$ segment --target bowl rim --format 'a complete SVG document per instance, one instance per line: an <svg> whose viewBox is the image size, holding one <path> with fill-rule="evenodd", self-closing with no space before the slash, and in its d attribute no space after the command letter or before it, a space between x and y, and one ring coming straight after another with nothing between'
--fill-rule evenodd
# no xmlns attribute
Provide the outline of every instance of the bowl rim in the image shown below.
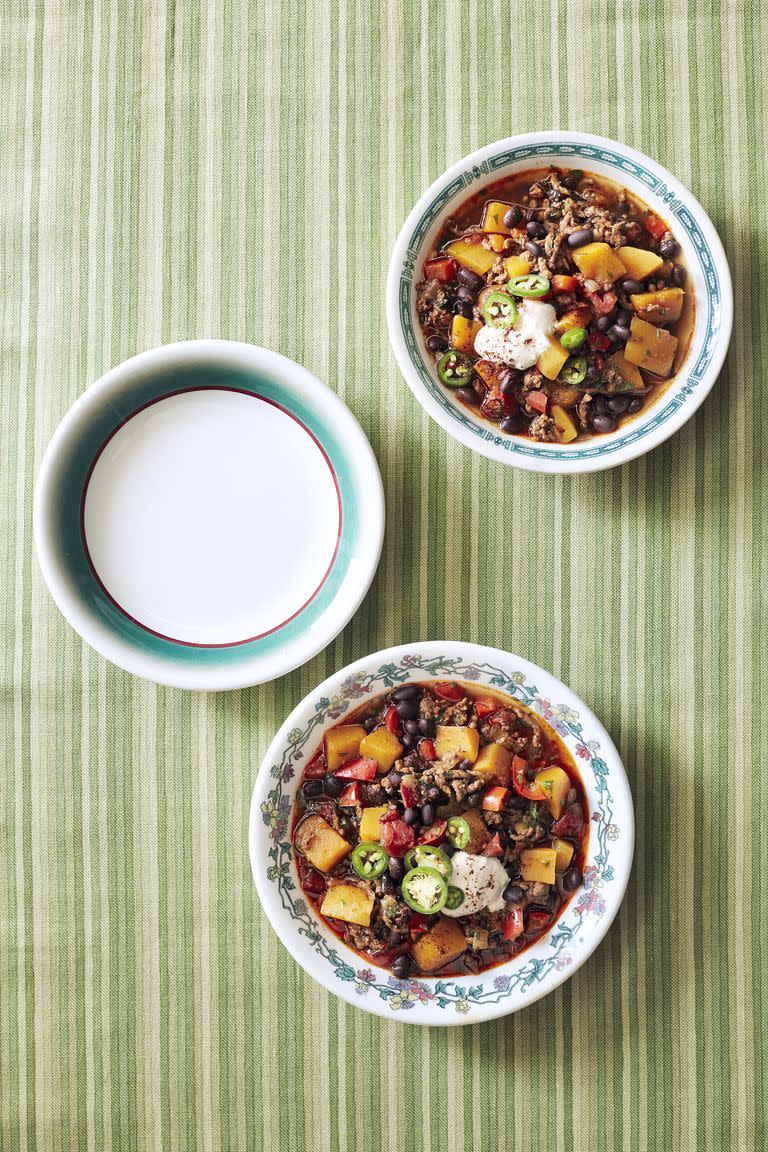
<svg viewBox="0 0 768 1152"><path fill-rule="evenodd" d="M304 745L311 755L325 730L363 702L386 689L372 684L386 676L390 686L412 679L476 679L450 668L478 670L477 682L490 684L490 671L496 670L512 684L545 692L544 703L556 692L560 716L575 713L574 726L583 736L596 783L579 766L590 803L591 816L588 861L605 856L584 894L593 903L577 920L578 901L572 900L550 931L522 954L524 967L544 966L544 975L489 1000L497 989L494 982L517 964L515 959L477 976L445 979L455 987L445 1005L439 1004L437 993L394 1017L412 1024L448 1026L494 1019L525 1007L557 988L590 957L605 936L622 903L630 875L634 845L634 813L629 783L621 758L605 728L586 704L555 676L525 659L489 646L458 641L426 641L400 645L366 656L333 673L300 701L284 721L269 746L255 780L248 821L248 848L254 882L265 915L289 954L321 987L355 1006L392 1020L392 988L414 981L395 982L386 969L376 968L387 980L387 987L372 984L379 996L361 995L355 967L367 972L360 957L323 926L302 900L290 844L287 839L300 772ZM581 937L560 939L571 911ZM478 982L488 986L477 1004L470 994ZM300 894L296 906L305 918L295 918L291 895ZM369 677L378 668L368 690L356 678ZM597 798L608 792L610 809L604 809ZM581 736L562 736L571 748ZM416 987L432 987L424 977L416 979ZM571 943L575 955L563 951L563 943ZM302 745L301 724L309 725ZM617 813L617 824L602 819ZM440 1009L456 1006L455 1016ZM478 668L487 665L487 681ZM557 944L556 953L544 952ZM562 952L563 967L556 966Z"/></svg>
<svg viewBox="0 0 768 1152"><path fill-rule="evenodd" d="M733 319L733 298L731 277L723 245L706 211L692 193L671 172L637 149L610 138L572 130L549 130L511 136L485 145L452 164L422 193L403 224L392 251L387 278L386 309L390 340L400 371L420 404L445 431L465 446L490 459L525 470L554 474L577 474L612 468L645 454L675 434L702 404L718 377L729 346ZM452 186L469 196L469 184L480 178L487 183L489 174L500 179L505 168L491 168L489 162L503 152L548 144L618 152L623 160L644 169L658 183L658 194L649 186L643 194L668 217L671 204L683 208L706 242L721 284L715 345L705 369L693 388L690 384L691 366L687 359L663 396L678 406L653 428L638 433L657 417L662 397L648 409L648 415L632 422L635 439L619 447L611 438L622 430L601 438L601 446L593 446L589 455L576 456L562 446L536 445L537 452L515 437L511 446L505 444L510 438L493 432L488 425L461 414L444 396L441 404L421 379L409 353L401 318L401 284L414 283L414 272L426 231L414 246L413 242L421 220L437 198ZM702 310L697 307L692 341L701 322ZM445 205L436 212L437 217L445 215ZM531 155L532 165L539 158Z"/></svg>
<svg viewBox="0 0 768 1152"><path fill-rule="evenodd" d="M46 447L35 482L33 502L33 535L36 554L46 585L64 617L85 642L118 667L156 683L187 690L216 691L239 689L270 681L308 662L342 631L366 595L378 566L384 538L385 506L381 475L373 450L361 426L346 404L331 388L302 365L281 354L248 342L206 338L169 343L145 350L113 366L87 388L66 411ZM176 660L140 646L116 632L109 621L98 619L84 603L60 559L60 549L54 539L56 497L63 469L82 436L111 402L141 380L151 387L156 373L160 392L163 373L185 368L198 369L207 366L262 374L331 426L349 469L356 507L351 522L359 554L321 614L293 635L288 642L262 651L243 644L227 648L227 659L220 663L205 659L203 646L185 645L186 657ZM360 524L364 496L365 521Z"/></svg>

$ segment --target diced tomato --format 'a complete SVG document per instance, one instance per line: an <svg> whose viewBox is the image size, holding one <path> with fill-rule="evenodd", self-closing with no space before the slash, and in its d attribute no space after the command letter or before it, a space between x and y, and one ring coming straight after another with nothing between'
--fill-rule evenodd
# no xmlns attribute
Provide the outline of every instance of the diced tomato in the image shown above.
<svg viewBox="0 0 768 1152"><path fill-rule="evenodd" d="M437 755L434 741L430 739L422 739L418 745L418 753L422 760L429 761L433 761L437 759Z"/></svg>
<svg viewBox="0 0 768 1152"><path fill-rule="evenodd" d="M582 809L580 804L576 803L569 806L559 820L552 824L551 831L553 835L580 840L583 835L584 827L584 818Z"/></svg>
<svg viewBox="0 0 768 1152"><path fill-rule="evenodd" d="M360 756L350 761L337 770L334 775L341 779L364 781L368 782L374 780L377 772L377 761L371 758Z"/></svg>
<svg viewBox="0 0 768 1152"><path fill-rule="evenodd" d="M381 845L389 855L401 859L415 844L415 835L411 827L398 817L381 821Z"/></svg>
<svg viewBox="0 0 768 1152"><path fill-rule="evenodd" d="M502 935L504 940L509 941L517 939L524 932L524 922L522 906L516 905L510 908L504 920L502 928Z"/></svg>
<svg viewBox="0 0 768 1152"><path fill-rule="evenodd" d="M578 286L578 282L575 276L567 275L556 275L552 277L551 284L552 290L554 294L575 292Z"/></svg>
<svg viewBox="0 0 768 1152"><path fill-rule="evenodd" d="M528 910L526 917L526 931L539 933L544 930L551 920L551 913L543 909L533 908Z"/></svg>
<svg viewBox="0 0 768 1152"><path fill-rule="evenodd" d="M435 822L422 832L418 838L418 843L425 845L437 845L445 839L447 826L447 820L441 820Z"/></svg>
<svg viewBox="0 0 768 1152"><path fill-rule="evenodd" d="M606 351L610 344L610 340L604 335L598 332L592 332L589 336L588 341L591 348L601 352Z"/></svg>
<svg viewBox="0 0 768 1152"><path fill-rule="evenodd" d="M453 258L446 256L439 256L425 262L424 267L424 279L435 279L442 282L448 282L456 279L457 271L457 263Z"/></svg>
<svg viewBox="0 0 768 1152"><path fill-rule="evenodd" d="M513 788L517 794L531 801L542 801L547 799L547 793L533 782L527 781L525 773L528 766L527 762L522 757L514 755L511 767Z"/></svg>
<svg viewBox="0 0 768 1152"><path fill-rule="evenodd" d="M384 716L384 725L392 734L397 736L400 731L400 726L401 722L395 707L391 706L387 710Z"/></svg>
<svg viewBox="0 0 768 1152"><path fill-rule="evenodd" d="M502 811L510 794L510 790L507 787L495 786L490 788L484 793L482 801L482 809L486 811L497 812Z"/></svg>
<svg viewBox="0 0 768 1152"><path fill-rule="evenodd" d="M535 390L528 392L525 396L525 400L529 408L544 415L547 410L548 396L543 392Z"/></svg>
<svg viewBox="0 0 768 1152"><path fill-rule="evenodd" d="M432 687L435 693L444 699L455 702L463 699L465 694L462 688L457 684L450 682L438 682L433 683Z"/></svg>
<svg viewBox="0 0 768 1152"><path fill-rule="evenodd" d="M417 802L417 792L415 788L415 776L408 778L403 778L400 789L402 801L405 807L415 807ZM413 784L409 782L413 779Z"/></svg>
<svg viewBox="0 0 768 1152"><path fill-rule="evenodd" d="M664 221L654 214L649 212L644 216L643 221L644 226L647 232L657 240L661 240L668 230L667 226Z"/></svg>
<svg viewBox="0 0 768 1152"><path fill-rule="evenodd" d="M362 804L362 785L358 782L353 782L344 788L339 798L338 803L341 807L353 806Z"/></svg>
<svg viewBox="0 0 768 1152"><path fill-rule="evenodd" d="M615 292L611 291L607 291L601 294L597 293L590 296L590 300L595 311L599 315L606 315L612 311L617 305L617 296Z"/></svg>
<svg viewBox="0 0 768 1152"><path fill-rule="evenodd" d="M498 711L500 706L497 702L487 698L476 699L474 703L474 709L477 716L482 719Z"/></svg>
<svg viewBox="0 0 768 1152"><path fill-rule="evenodd" d="M427 918L420 913L412 912L410 917L409 926L409 931L412 938L416 938L428 930Z"/></svg>
<svg viewBox="0 0 768 1152"><path fill-rule="evenodd" d="M313 779L322 778L327 775L327 767L324 756L321 754L313 758L313 759L307 766L304 773L304 779Z"/></svg>
<svg viewBox="0 0 768 1152"><path fill-rule="evenodd" d="M302 885L307 892L313 895L317 895L324 894L326 887L326 880L318 871L306 863L303 859L298 858L298 869Z"/></svg>
<svg viewBox="0 0 768 1152"><path fill-rule="evenodd" d="M490 858L497 858L503 855L504 849L499 834L495 833L493 837L489 840L483 848L481 854Z"/></svg>

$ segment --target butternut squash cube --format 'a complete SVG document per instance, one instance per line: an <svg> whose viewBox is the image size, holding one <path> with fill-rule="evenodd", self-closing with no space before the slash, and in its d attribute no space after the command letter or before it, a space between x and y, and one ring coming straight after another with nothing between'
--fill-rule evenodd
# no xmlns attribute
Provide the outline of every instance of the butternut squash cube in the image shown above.
<svg viewBox="0 0 768 1152"><path fill-rule="evenodd" d="M616 249L617 254L624 265L627 277L632 279L643 280L656 271L663 263L661 256L654 252L629 246L624 246Z"/></svg>
<svg viewBox="0 0 768 1152"><path fill-rule="evenodd" d="M609 363L632 388L641 389L645 389L645 383L641 374L637 366L627 361L623 353L619 351L609 357Z"/></svg>
<svg viewBox="0 0 768 1152"><path fill-rule="evenodd" d="M659 376L666 377L671 372L678 344L677 338L665 329L658 328L635 315L630 324L631 336L625 348L625 357L627 361Z"/></svg>
<svg viewBox="0 0 768 1152"><path fill-rule="evenodd" d="M558 439L562 443L569 443L577 438L578 434L578 429L576 424L565 408L558 404L553 404L552 409L552 417L555 423Z"/></svg>
<svg viewBox="0 0 768 1152"><path fill-rule="evenodd" d="M352 851L352 846L323 818L316 814L309 814L298 826L294 835L294 844L297 850L318 870L325 873L329 872Z"/></svg>
<svg viewBox="0 0 768 1152"><path fill-rule="evenodd" d="M548 347L539 355L537 362L537 368L548 380L556 380L569 355L568 351L557 341L551 340Z"/></svg>
<svg viewBox="0 0 768 1152"><path fill-rule="evenodd" d="M360 824L359 831L360 842L367 843L375 843L380 841L381 837L381 818L389 811L387 804L382 806L363 808Z"/></svg>
<svg viewBox="0 0 768 1152"><path fill-rule="evenodd" d="M511 754L504 746L496 743L490 743L483 747L473 765L474 772L484 776L490 781L505 787L509 784L510 776Z"/></svg>
<svg viewBox="0 0 768 1152"><path fill-rule="evenodd" d="M595 281L603 288L608 288L618 279L627 275L625 266L620 257L608 244L601 242L595 242L576 249L572 254L572 258L584 276Z"/></svg>
<svg viewBox="0 0 768 1152"><path fill-rule="evenodd" d="M506 235L511 234L512 229L504 225L503 220L504 216L511 206L510 204L498 201L487 201L484 207L482 226L483 231L487 233L500 233Z"/></svg>
<svg viewBox="0 0 768 1152"><path fill-rule="evenodd" d="M456 959L466 950L467 944L463 931L455 919L441 917L432 929L417 939L411 947L412 955L422 972L434 972Z"/></svg>
<svg viewBox="0 0 768 1152"><path fill-rule="evenodd" d="M555 820L559 819L562 809L571 786L570 778L566 772L558 766L552 766L538 773L535 778L535 784L547 793L547 804Z"/></svg>
<svg viewBox="0 0 768 1152"><path fill-rule="evenodd" d="M459 263L478 275L484 276L494 264L497 258L497 254L489 249L484 247L481 243L459 239L447 245L445 250Z"/></svg>
<svg viewBox="0 0 768 1152"><path fill-rule="evenodd" d="M520 253L520 254L509 256L504 261L505 270L510 279L530 273L532 266L531 257L526 253Z"/></svg>
<svg viewBox="0 0 768 1152"><path fill-rule="evenodd" d="M474 322L469 320L461 314L455 314L452 319L450 334L450 343L454 348L463 353L470 355L474 353L474 344L476 335L483 326L481 322Z"/></svg>
<svg viewBox="0 0 768 1152"><path fill-rule="evenodd" d="M479 733L475 729L462 726L444 726L438 725L436 730L435 747L438 759L448 754L453 753L461 759L466 759L473 763L477 758L479 750Z"/></svg>
<svg viewBox="0 0 768 1152"><path fill-rule="evenodd" d="M563 873L569 866L574 854L574 845L567 841L560 838L553 838L552 845L556 854L556 873Z"/></svg>
<svg viewBox="0 0 768 1152"><path fill-rule="evenodd" d="M554 885L556 877L556 849L548 847L538 847L523 850L520 854L521 875L523 880L527 882L539 882Z"/></svg>
<svg viewBox="0 0 768 1152"><path fill-rule="evenodd" d="M684 298L684 292L682 288L674 287L653 292L633 294L630 298L633 306L638 316L650 323L661 325L672 323L680 317L682 310Z"/></svg>
<svg viewBox="0 0 768 1152"><path fill-rule="evenodd" d="M492 250L497 253L500 253L504 251L505 236L499 233L489 234L488 239Z"/></svg>
<svg viewBox="0 0 768 1152"><path fill-rule="evenodd" d="M397 759L402 755L403 746L396 736L385 727L381 727L373 732L364 736L360 743L360 755L376 760L378 774L384 774L390 770Z"/></svg>
<svg viewBox="0 0 768 1152"><path fill-rule="evenodd" d="M320 910L322 915L362 926L369 926L374 902L374 896L366 890L352 884L340 883L328 888Z"/></svg>
<svg viewBox="0 0 768 1152"><path fill-rule="evenodd" d="M582 327L586 328L592 317L592 311L591 306L584 304L578 304L563 314L559 319L556 325L556 331L561 334L575 327Z"/></svg>
<svg viewBox="0 0 768 1152"><path fill-rule="evenodd" d="M329 730L325 737L325 753L328 772L333 773L349 760L358 755L362 739L366 736L365 728L361 725L342 725Z"/></svg>

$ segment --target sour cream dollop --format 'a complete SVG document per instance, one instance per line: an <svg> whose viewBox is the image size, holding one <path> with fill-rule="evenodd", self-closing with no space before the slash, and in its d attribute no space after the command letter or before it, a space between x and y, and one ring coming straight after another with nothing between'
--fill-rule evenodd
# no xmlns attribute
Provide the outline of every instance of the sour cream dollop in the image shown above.
<svg viewBox="0 0 768 1152"><path fill-rule="evenodd" d="M556 323L556 309L550 304L527 298L518 304L518 318L514 327L505 330L488 324L481 328L475 339L475 352L482 358L494 363L507 365L520 370L532 367L542 352L547 348Z"/></svg>
<svg viewBox="0 0 768 1152"><path fill-rule="evenodd" d="M464 893L464 899L457 909L442 908L443 914L450 917L458 917L475 913L486 908L491 911L498 911L505 905L502 894L509 880L507 872L498 859L458 851L451 857L452 869L449 884L458 888Z"/></svg>

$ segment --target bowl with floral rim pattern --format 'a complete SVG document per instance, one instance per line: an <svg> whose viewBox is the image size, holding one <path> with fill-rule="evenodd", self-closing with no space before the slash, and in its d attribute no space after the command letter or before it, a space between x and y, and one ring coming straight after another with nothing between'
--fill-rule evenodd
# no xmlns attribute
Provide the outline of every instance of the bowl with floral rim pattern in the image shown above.
<svg viewBox="0 0 768 1152"><path fill-rule="evenodd" d="M441 427L464 445L493 460L522 469L550 473L580 473L610 468L642 455L673 435L695 412L714 385L728 349L732 327L733 299L730 273L721 241L704 208L677 178L653 160L623 143L586 133L557 130L509 137L481 148L455 163L423 193L407 218L394 247L389 268L386 298L389 335L400 370L419 403ZM580 168L626 188L672 226L688 271L688 282L694 294L695 315L687 355L669 384L640 414L609 433L565 443L540 443L523 436L506 434L461 402L439 382L416 315L416 287L424 260L445 222L467 199L504 178L546 166Z"/></svg>
<svg viewBox="0 0 768 1152"><path fill-rule="evenodd" d="M403 645L376 653L338 671L307 695L293 710L271 743L254 786L249 823L249 849L253 878L266 916L289 953L321 986L348 1003L378 1015L420 1025L455 1025L492 1019L522 1009L558 987L587 960L604 937L620 907L630 873L634 841L634 812L627 776L615 746L595 715L570 689L551 674L516 655L488 647L454 641L433 641ZM427 683L440 680L469 682L504 692L541 715L556 730L579 767L590 817L583 885L548 931L518 955L479 974L397 980L389 970L367 962L335 936L303 897L290 840L293 806L304 767L320 745L327 730L374 697L410 682Z"/></svg>

